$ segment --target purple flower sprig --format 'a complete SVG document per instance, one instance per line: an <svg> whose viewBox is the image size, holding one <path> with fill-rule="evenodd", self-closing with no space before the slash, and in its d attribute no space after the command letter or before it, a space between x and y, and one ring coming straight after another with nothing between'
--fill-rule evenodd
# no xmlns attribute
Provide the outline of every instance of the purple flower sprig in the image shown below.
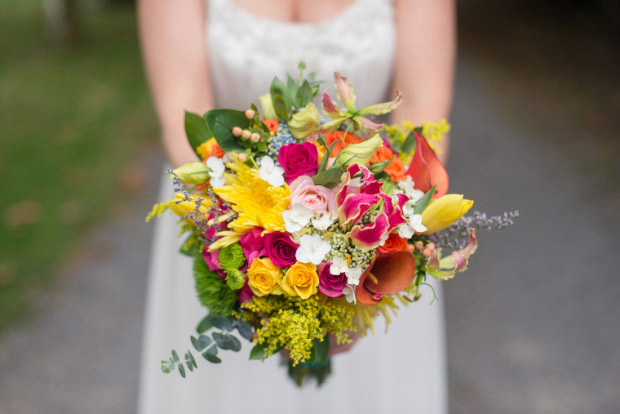
<svg viewBox="0 0 620 414"><path fill-rule="evenodd" d="M514 224L513 219L519 216L518 210L511 212L506 212L502 215L488 217L486 213L475 211L473 214L462 217L447 228L428 237L439 247L444 247L462 249L468 244L470 233L469 229L472 228L479 232L488 232L502 229Z"/></svg>

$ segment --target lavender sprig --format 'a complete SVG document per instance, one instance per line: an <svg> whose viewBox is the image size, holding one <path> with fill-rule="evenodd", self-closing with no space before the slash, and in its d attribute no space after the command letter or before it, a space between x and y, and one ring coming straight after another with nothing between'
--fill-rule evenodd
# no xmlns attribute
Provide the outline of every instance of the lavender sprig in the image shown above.
<svg viewBox="0 0 620 414"><path fill-rule="evenodd" d="M511 212L506 212L502 215L488 217L486 213L482 213L478 211L473 212L473 214L462 217L447 228L435 234L431 234L429 237L437 246L450 248L463 249L469 241L469 229L472 228L479 232L488 232L505 228L514 224L513 219L519 216L518 210Z"/></svg>

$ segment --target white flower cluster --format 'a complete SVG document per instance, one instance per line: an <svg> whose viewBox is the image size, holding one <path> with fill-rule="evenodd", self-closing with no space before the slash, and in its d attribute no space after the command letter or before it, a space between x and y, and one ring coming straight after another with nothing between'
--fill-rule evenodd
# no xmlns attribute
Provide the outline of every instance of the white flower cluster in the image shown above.
<svg viewBox="0 0 620 414"><path fill-rule="evenodd" d="M219 188L225 185L225 179L224 174L225 168L225 164L223 160L214 156L212 156L207 159L206 164L207 167L210 171L210 183L213 188Z"/></svg>
<svg viewBox="0 0 620 414"><path fill-rule="evenodd" d="M404 194L410 199L403 205L403 213L408 222L398 226L398 235L406 239L411 238L415 232L423 232L428 229L422 224L422 218L421 214L414 214L415 205L425 193L414 188L414 182L410 176L406 176L404 180L398 182L394 191L395 194Z"/></svg>

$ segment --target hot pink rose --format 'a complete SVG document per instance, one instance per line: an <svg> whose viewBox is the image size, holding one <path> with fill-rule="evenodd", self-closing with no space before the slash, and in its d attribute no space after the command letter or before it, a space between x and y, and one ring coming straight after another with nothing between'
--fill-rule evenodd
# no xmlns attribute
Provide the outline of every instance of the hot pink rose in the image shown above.
<svg viewBox="0 0 620 414"><path fill-rule="evenodd" d="M292 143L281 147L278 157L278 161L284 170L284 175L285 181L289 184L298 177L304 175L314 176L318 170L318 151L316 146L312 143L308 142L302 143Z"/></svg>
<svg viewBox="0 0 620 414"><path fill-rule="evenodd" d="M290 184L291 194L291 206L295 203L301 203L316 213L324 213L328 211L337 212L337 207L333 191L325 187L318 185L314 185L312 178L304 175L297 178Z"/></svg>
<svg viewBox="0 0 620 414"><path fill-rule="evenodd" d="M267 233L264 237L265 243L265 248L267 255L276 266L283 268L295 264L296 260L296 252L299 246L295 244L288 233L280 232Z"/></svg>
<svg viewBox="0 0 620 414"><path fill-rule="evenodd" d="M332 297L339 297L343 296L342 290L343 291L347 284L347 279L346 274L342 273L338 275L332 275L330 272L331 263L319 265L318 273L319 277L319 290L326 295Z"/></svg>
<svg viewBox="0 0 620 414"><path fill-rule="evenodd" d="M216 271L222 279L226 277L226 275L220 265L219 258L219 251L214 251L208 252L208 246L205 246L203 250L203 256L206 263L211 271Z"/></svg>
<svg viewBox="0 0 620 414"><path fill-rule="evenodd" d="M259 257L266 256L265 243L264 239L261 235L264 229L260 227L255 226L248 232L242 235L240 239L240 244L243 250L245 256L247 260L249 266L255 258Z"/></svg>

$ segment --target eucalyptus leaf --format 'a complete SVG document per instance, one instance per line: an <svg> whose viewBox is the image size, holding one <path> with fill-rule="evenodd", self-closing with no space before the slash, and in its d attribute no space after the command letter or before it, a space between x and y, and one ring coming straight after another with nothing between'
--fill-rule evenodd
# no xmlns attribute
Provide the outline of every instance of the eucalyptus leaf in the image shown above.
<svg viewBox="0 0 620 414"><path fill-rule="evenodd" d="M205 349L206 345L204 344L195 337L193 336L191 336L191 341L193 346L198 352L202 352Z"/></svg>
<svg viewBox="0 0 620 414"><path fill-rule="evenodd" d="M203 333L210 329L213 325L212 325L211 321L213 317L212 315L207 315L201 320L196 329L198 333Z"/></svg>
<svg viewBox="0 0 620 414"><path fill-rule="evenodd" d="M252 326L249 322L242 320L236 320L235 322L235 326L241 336L242 337L247 340L251 340L253 336L253 331Z"/></svg>
<svg viewBox="0 0 620 414"><path fill-rule="evenodd" d="M175 362L178 364L180 363L180 360L176 351L177 350L172 350L172 356Z"/></svg>
<svg viewBox="0 0 620 414"><path fill-rule="evenodd" d="M220 358L214 354L210 353L206 353L202 356L208 361L215 364L218 364L222 362Z"/></svg>
<svg viewBox="0 0 620 414"><path fill-rule="evenodd" d="M203 348L200 352L204 355L205 351L206 353L210 353L217 354L217 346L215 346L214 341L209 337L205 335L200 335L198 339L203 344Z"/></svg>
<svg viewBox="0 0 620 414"><path fill-rule="evenodd" d="M213 109L204 114L204 118L209 129L212 133L220 147L226 152L235 151L242 151L243 149L239 144L236 137L232 134L232 129L237 126L243 129L248 129L250 120L245 115L243 111L228 109Z"/></svg>
<svg viewBox="0 0 620 414"><path fill-rule="evenodd" d="M225 350L230 350L236 352L241 351L241 344L239 340L234 336L217 332L214 332L212 336L216 343L219 348Z"/></svg>
<svg viewBox="0 0 620 414"><path fill-rule="evenodd" d="M161 363L161 369L164 373L168 374L174 369L174 365L173 361L169 360L162 360Z"/></svg>
<svg viewBox="0 0 620 414"><path fill-rule="evenodd" d="M185 362L187 367L191 372L197 366L196 362L193 356L189 350L185 355Z"/></svg>
<svg viewBox="0 0 620 414"><path fill-rule="evenodd" d="M233 326L229 319L226 318L221 316L216 316L212 318L211 322L213 326L223 331L229 332L233 330Z"/></svg>
<svg viewBox="0 0 620 414"><path fill-rule="evenodd" d="M185 368L182 364L178 364L177 366L180 374L183 378L186 378L186 373Z"/></svg>
<svg viewBox="0 0 620 414"><path fill-rule="evenodd" d="M184 120L185 132L191 147L198 156L199 154L195 151L201 144L211 138L212 134L204 118L197 114L186 111Z"/></svg>
<svg viewBox="0 0 620 414"><path fill-rule="evenodd" d="M426 208L430 202L432 198L432 197L435 192L437 185L434 185L426 194L419 199L415 205L414 210L414 214L421 214Z"/></svg>

